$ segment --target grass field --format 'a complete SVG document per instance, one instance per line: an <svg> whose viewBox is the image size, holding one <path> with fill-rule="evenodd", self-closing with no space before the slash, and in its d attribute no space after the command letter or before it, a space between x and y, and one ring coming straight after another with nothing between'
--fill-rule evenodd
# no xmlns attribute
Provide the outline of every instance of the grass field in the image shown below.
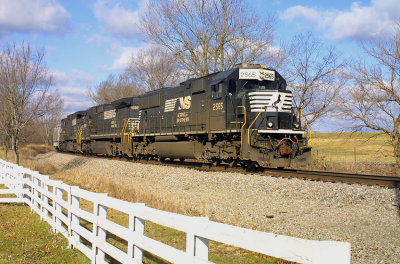
<svg viewBox="0 0 400 264"><path fill-rule="evenodd" d="M324 157L329 161L338 162L336 161L345 162L371 162L394 163L395 161L393 153L393 149L389 142L388 136L376 133L352 133L348 132L346 133L316 133L312 134L312 139L311 143L314 158L319 158Z"/></svg>
<svg viewBox="0 0 400 264"><path fill-rule="evenodd" d="M0 264L31 263L77 263L90 263L90 261L81 253L78 250L68 249L67 240L60 234L56 234L52 233L51 228L47 223L40 221L40 217L35 213L31 213L29 207L18 204L0 204ZM12 197L2 195L0 197ZM0 188L5 188L1 184Z"/></svg>

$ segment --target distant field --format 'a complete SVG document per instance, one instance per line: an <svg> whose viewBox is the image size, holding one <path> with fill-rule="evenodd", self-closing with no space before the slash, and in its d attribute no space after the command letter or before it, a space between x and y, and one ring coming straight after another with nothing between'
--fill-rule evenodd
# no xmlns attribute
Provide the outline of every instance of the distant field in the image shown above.
<svg viewBox="0 0 400 264"><path fill-rule="evenodd" d="M316 133L312 134L312 140L311 144L313 148L313 158L324 158L328 161L337 162L371 162L394 163L395 161L393 154L393 149L389 142L388 136L376 133L355 133L347 132L345 133Z"/></svg>

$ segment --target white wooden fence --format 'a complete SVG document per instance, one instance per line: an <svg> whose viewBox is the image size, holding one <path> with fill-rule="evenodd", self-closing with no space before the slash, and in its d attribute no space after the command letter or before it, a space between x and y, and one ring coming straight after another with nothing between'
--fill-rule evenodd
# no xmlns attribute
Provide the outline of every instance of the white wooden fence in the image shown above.
<svg viewBox="0 0 400 264"><path fill-rule="evenodd" d="M350 263L350 243L330 241L314 241L252 230L210 221L205 217L192 217L154 209L138 203L132 203L110 197L103 193L96 193L84 190L78 187L68 185L60 181L50 180L49 177L0 159L0 184L4 184L9 189L0 189L0 194L15 194L18 198L0 198L0 203L25 203L43 219L52 226L54 232L59 232L66 237L70 245L81 251L94 263L106 263L105 254L122 263L142 263L143 251L149 252L173 263L208 263L209 239L270 256L300 263ZM144 234L145 221L150 221L157 224L182 231L186 233L186 250L182 251L149 237ZM129 226L125 227L114 222L107 218L107 211L111 208L127 214L129 218ZM126 241L127 250L122 250L107 241L107 233ZM93 203L93 209L85 211L81 208L81 198ZM91 230L82 226L82 219L92 224Z"/></svg>

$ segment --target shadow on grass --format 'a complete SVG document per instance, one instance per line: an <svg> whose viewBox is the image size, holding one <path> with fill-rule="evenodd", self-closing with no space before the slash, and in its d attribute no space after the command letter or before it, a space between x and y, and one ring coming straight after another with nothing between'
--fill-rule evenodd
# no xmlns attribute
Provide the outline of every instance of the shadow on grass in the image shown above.
<svg viewBox="0 0 400 264"><path fill-rule="evenodd" d="M0 203L0 206L5 205L3 206L14 207L23 207L28 206L22 203Z"/></svg>

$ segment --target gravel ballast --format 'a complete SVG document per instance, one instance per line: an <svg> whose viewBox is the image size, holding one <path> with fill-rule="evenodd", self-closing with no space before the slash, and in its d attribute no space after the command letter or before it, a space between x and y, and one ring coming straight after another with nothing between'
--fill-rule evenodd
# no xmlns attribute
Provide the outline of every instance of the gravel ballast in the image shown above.
<svg viewBox="0 0 400 264"><path fill-rule="evenodd" d="M353 185L271 177L253 174L218 172L207 172L179 167L146 164L101 158L93 158L53 152L37 156L37 162L49 163L61 170L82 172L118 181L125 186L130 185L163 197L173 197L175 201L180 201L186 211L196 211L217 221L253 229L302 238L317 240L330 240L351 242L352 251L352 263L400 263L400 197L399 190L372 186Z"/></svg>

